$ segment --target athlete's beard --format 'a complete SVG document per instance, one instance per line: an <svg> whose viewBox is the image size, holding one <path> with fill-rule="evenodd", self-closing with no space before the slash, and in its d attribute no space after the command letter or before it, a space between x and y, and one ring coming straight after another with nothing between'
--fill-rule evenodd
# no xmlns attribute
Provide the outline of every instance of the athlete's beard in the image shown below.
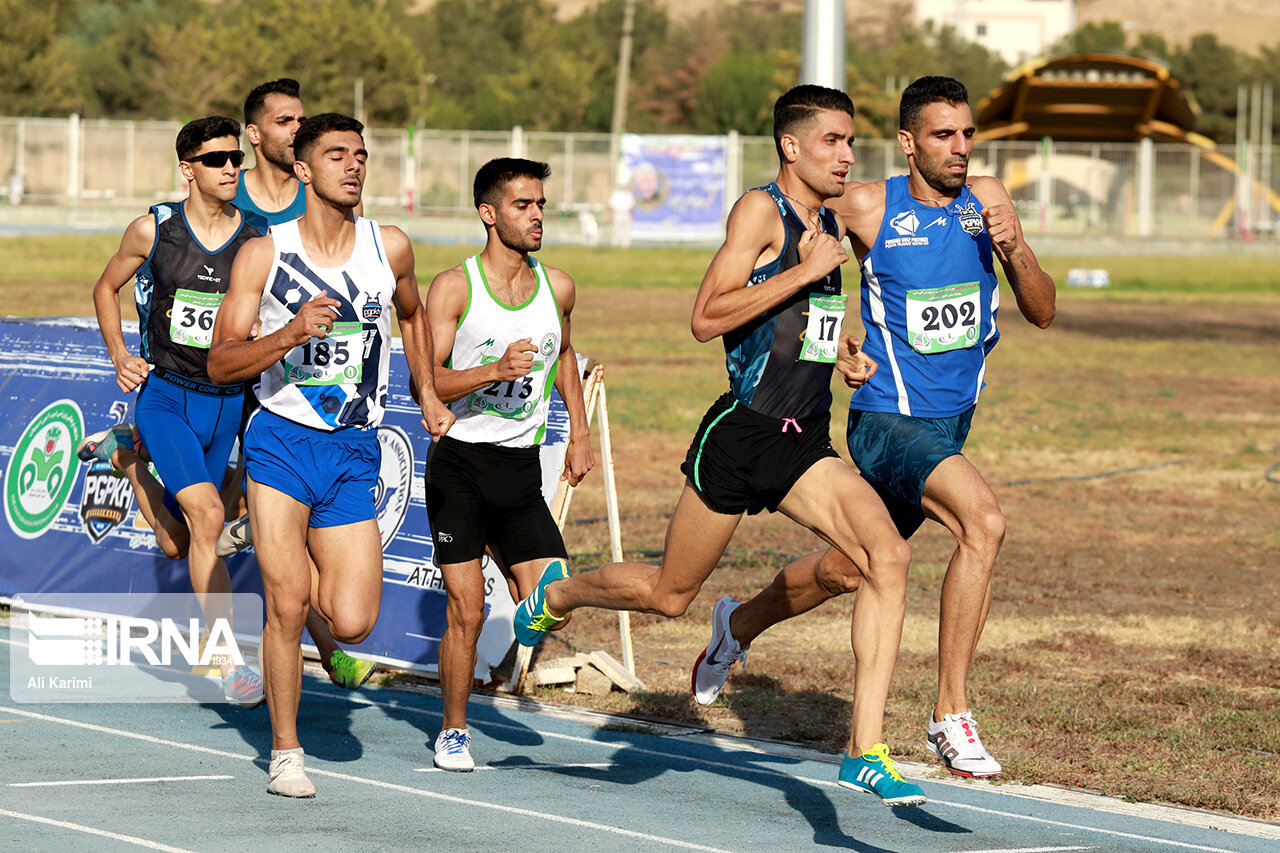
<svg viewBox="0 0 1280 853"><path fill-rule="evenodd" d="M950 156L941 161L923 156L918 148L914 156L917 169L926 183L934 189L943 192L955 192L965 185L967 179L967 158L956 156ZM955 162L964 162L966 166L965 171L957 174L949 171L947 167Z"/></svg>
<svg viewBox="0 0 1280 853"><path fill-rule="evenodd" d="M534 252L539 250L541 246L541 238L533 238L527 231L520 231L499 220L495 225L498 237L505 246L516 251L525 252Z"/></svg>
<svg viewBox="0 0 1280 853"><path fill-rule="evenodd" d="M345 194L331 196L317 185L313 184L313 190L319 199L337 208L347 210L352 210L360 205L361 199L360 193L353 201L349 196Z"/></svg>
<svg viewBox="0 0 1280 853"><path fill-rule="evenodd" d="M295 157L290 143L268 141L264 139L261 149L263 159L269 162L281 170L292 174Z"/></svg>

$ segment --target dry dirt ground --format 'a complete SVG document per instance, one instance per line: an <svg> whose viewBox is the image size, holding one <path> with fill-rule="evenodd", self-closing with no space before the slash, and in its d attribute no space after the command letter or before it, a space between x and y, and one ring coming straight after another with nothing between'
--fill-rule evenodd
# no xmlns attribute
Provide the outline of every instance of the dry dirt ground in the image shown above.
<svg viewBox="0 0 1280 853"><path fill-rule="evenodd" d="M1040 333L1006 313L967 453L994 486L1010 524L995 578L995 601L974 666L970 696L989 746L1004 763L1008 779L1083 787L1137 799L1173 802L1280 819L1280 625L1280 533L1280 409L1275 380L1280 307L1062 300L1052 329ZM819 547L817 539L782 516L746 518L724 559L684 618L632 617L638 673L651 691L587 698L544 687L546 698L695 723L754 736L814 744L836 752L846 744L853 667L848 635L852 599L838 599L763 635L716 705L701 709L688 698L689 666L706 642L711 607L721 595L747 598L791 558ZM625 291L581 296L573 330L579 349L605 361L626 556L656 562L667 518L683 483L678 467L703 407L725 387L720 345L635 346L650 329L687 323L691 295ZM952 546L942 527L928 523L914 539L905 631L886 722L886 737L896 755L925 762L924 723L934 701L938 594ZM601 478L593 475L576 494L565 535L577 571L598 566L608 551ZM572 625L548 640L538 654L557 657L568 649L603 648L618 656L617 619L611 612L579 611ZM843 404L838 397L832 442L843 452Z"/></svg>

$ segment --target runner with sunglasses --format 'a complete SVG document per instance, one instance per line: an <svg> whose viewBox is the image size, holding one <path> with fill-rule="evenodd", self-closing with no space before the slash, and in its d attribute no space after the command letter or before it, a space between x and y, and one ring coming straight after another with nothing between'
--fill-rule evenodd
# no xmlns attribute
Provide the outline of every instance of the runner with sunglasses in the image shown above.
<svg viewBox="0 0 1280 853"><path fill-rule="evenodd" d="M186 201L156 205L128 225L119 247L94 286L93 296L99 325L122 392L138 391L134 424L123 423L86 437L77 449L82 460L99 459L125 475L133 486L140 510L155 532L158 547L172 560L187 558L192 587L203 603L208 594L230 594L231 586L226 564L215 553L215 543L223 527L224 509L218 492L241 418L242 385L214 383L206 370L215 317L229 285L232 263L240 245L259 235L231 204L244 154L239 147L240 124L230 117L211 116L191 121L179 131L175 145L181 172L190 189ZM261 678L251 668L219 666L226 698L252 708L264 700ZM133 280L142 343L138 355L128 352L123 335L119 292ZM143 447L163 482L157 481L141 454ZM207 612L206 621L229 614Z"/></svg>

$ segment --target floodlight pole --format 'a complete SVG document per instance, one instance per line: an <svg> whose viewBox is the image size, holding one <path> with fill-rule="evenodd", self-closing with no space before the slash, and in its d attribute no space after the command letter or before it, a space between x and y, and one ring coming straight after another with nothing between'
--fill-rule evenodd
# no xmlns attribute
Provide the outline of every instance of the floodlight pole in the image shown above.
<svg viewBox="0 0 1280 853"><path fill-rule="evenodd" d="M801 82L826 86L844 91L846 87L845 54L846 37L844 0L805 0L803 55Z"/></svg>
<svg viewBox="0 0 1280 853"><path fill-rule="evenodd" d="M611 126L611 164L614 172L611 184L616 186L617 182L616 172L619 158L620 137L625 130L627 111L627 101L634 29L635 0L625 0L623 22L620 43Z"/></svg>

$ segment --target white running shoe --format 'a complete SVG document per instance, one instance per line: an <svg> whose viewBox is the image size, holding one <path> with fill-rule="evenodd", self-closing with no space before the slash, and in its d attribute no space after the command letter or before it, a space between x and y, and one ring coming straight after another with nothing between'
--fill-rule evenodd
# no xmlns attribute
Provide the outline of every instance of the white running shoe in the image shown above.
<svg viewBox="0 0 1280 853"><path fill-rule="evenodd" d="M984 747L978 734L976 722L970 710L957 714L945 714L943 722L934 722L930 719L926 746L937 754L951 773L964 777L986 778L1001 775L1002 766Z"/></svg>
<svg viewBox="0 0 1280 853"><path fill-rule="evenodd" d="M741 659L745 663L747 653L733 637L730 628L730 615L741 604L727 596L717 602L714 609L712 631L710 642L697 659L692 671L691 688L696 702L702 705L710 705L719 696L733 664Z"/></svg>
<svg viewBox="0 0 1280 853"><path fill-rule="evenodd" d="M442 730L438 736L434 746L435 755L433 762L434 766L440 769L457 772L470 772L474 770L475 764L469 750L470 737L465 729L453 728Z"/></svg>
<svg viewBox="0 0 1280 853"><path fill-rule="evenodd" d="M316 789L304 772L304 754L301 748L290 750L273 750L271 759L267 789L269 793L288 797L305 798L314 797Z"/></svg>
<svg viewBox="0 0 1280 853"><path fill-rule="evenodd" d="M253 543L252 532L248 513L227 524L220 534L215 547L216 556L224 558L251 547Z"/></svg>

